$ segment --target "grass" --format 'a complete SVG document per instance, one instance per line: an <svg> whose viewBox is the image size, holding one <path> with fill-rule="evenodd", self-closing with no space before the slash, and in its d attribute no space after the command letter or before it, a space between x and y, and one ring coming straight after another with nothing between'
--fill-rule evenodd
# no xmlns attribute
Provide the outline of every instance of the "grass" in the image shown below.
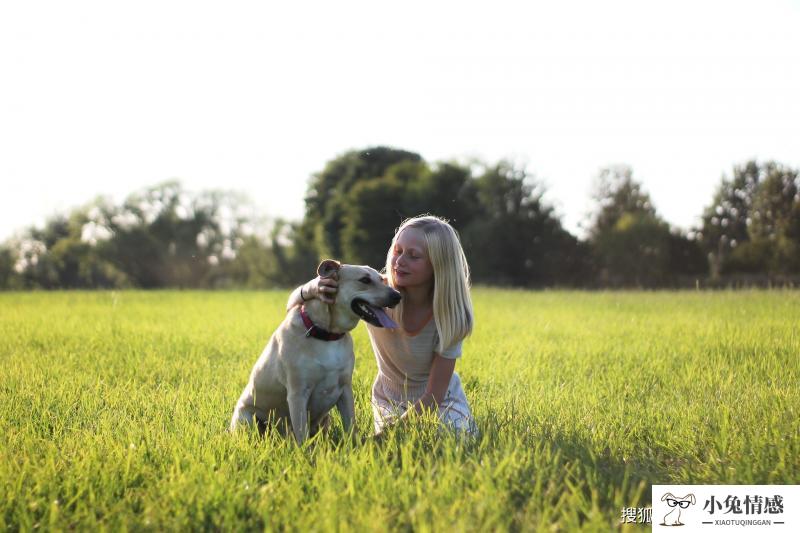
<svg viewBox="0 0 800 533"><path fill-rule="evenodd" d="M457 367L483 436L473 443L437 436L432 424L420 423L380 444L349 445L339 428L300 447L279 438L224 432L235 402L259 353L282 318L287 292L104 292L0 293L0 494L0 530L61 529L139 530L348 529L385 530L501 529L618 530L621 508L650 506L650 484L792 484L800 482L800 292L787 291L717 292L527 292L477 288L473 291L477 326ZM357 362L354 380L358 430L366 438L372 427L369 391L377 369L363 325L354 331ZM626 531L650 528L633 524Z"/></svg>

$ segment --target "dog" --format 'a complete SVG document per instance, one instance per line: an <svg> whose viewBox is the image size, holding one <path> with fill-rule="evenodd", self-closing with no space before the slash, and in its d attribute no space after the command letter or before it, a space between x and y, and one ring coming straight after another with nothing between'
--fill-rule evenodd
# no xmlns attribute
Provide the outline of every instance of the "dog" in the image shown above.
<svg viewBox="0 0 800 533"><path fill-rule="evenodd" d="M664 516L660 525L667 526L680 526L685 525L680 521L681 509L688 508L689 504L694 505L696 501L694 494L690 493L683 497L677 497L669 493L667 493L662 496L661 501L666 500L668 504L672 509Z"/></svg>
<svg viewBox="0 0 800 533"><path fill-rule="evenodd" d="M321 262L317 270L320 277L338 277L338 290L334 304L328 305L315 298L288 309L286 317L274 333L252 370L248 383L235 406L229 429L233 431L239 426L257 424L262 435L268 425L275 425L285 436L290 426L297 442L301 444L328 424L328 414L335 404L340 413L345 431L355 439L355 417L352 378L355 359L352 339L348 333L362 319L377 327L398 328L382 308L396 306L401 300L400 293L387 285L377 271L367 266L346 265L329 259Z"/></svg>

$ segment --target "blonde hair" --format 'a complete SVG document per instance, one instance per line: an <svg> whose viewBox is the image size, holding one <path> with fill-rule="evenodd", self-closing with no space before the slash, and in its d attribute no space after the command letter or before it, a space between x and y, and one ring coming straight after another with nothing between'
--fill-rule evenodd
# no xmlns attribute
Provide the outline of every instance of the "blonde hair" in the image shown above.
<svg viewBox="0 0 800 533"><path fill-rule="evenodd" d="M405 228L414 228L422 231L427 247L427 254L432 265L434 279L433 302L433 314L438 336L437 353L441 353L470 335L473 327L473 310L470 292L470 276L469 267L457 233L447 220L434 216L426 215L406 219L396 231L388 252L384 272L390 286L395 287L403 294L403 289L396 286L391 264L394 248L399 235ZM394 308L395 320L402 324L403 301Z"/></svg>

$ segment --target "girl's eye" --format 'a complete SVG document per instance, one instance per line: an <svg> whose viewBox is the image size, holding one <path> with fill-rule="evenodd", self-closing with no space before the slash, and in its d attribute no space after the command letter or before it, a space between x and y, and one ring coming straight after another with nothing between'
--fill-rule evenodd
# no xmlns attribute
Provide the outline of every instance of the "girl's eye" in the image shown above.
<svg viewBox="0 0 800 533"><path fill-rule="evenodd" d="M372 280L371 279L371 278L367 276L363 276L359 281L362 283L366 284L370 284Z"/></svg>

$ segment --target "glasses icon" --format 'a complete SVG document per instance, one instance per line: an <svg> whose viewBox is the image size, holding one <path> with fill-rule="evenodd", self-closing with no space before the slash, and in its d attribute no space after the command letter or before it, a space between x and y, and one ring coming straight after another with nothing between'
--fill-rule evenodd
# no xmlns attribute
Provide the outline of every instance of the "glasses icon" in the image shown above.
<svg viewBox="0 0 800 533"><path fill-rule="evenodd" d="M673 507L680 506L680 508L685 509L690 505L690 501L687 500L681 501L670 498L666 499L668 506Z"/></svg>

